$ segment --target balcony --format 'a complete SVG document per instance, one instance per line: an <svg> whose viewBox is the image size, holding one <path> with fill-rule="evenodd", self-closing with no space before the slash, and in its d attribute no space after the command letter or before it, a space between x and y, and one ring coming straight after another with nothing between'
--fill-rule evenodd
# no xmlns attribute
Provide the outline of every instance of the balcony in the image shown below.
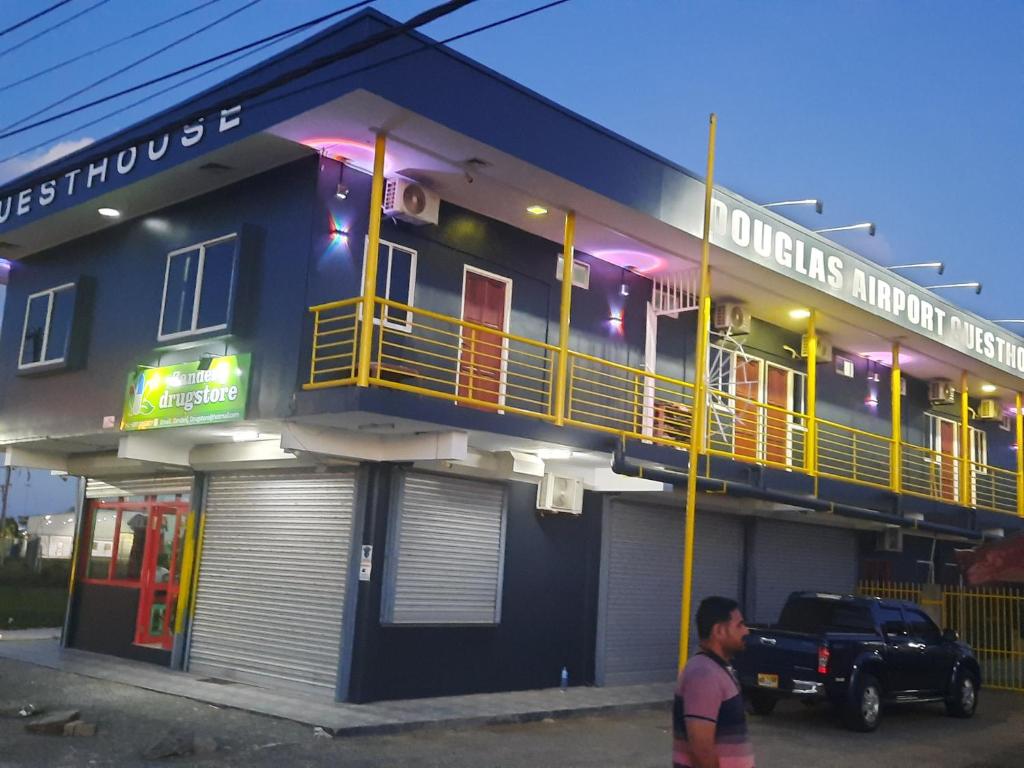
<svg viewBox="0 0 1024 768"><path fill-rule="evenodd" d="M497 413L507 413L683 450L689 447L694 399L693 383L566 349L563 387L559 393L561 353L560 347L375 296L365 383L379 388L399 390ZM1021 477L1017 472L855 428L712 388L707 391L707 421L701 454L992 512L1024 516ZM358 385L363 298L355 297L310 307L313 318L312 358L306 390Z"/></svg>

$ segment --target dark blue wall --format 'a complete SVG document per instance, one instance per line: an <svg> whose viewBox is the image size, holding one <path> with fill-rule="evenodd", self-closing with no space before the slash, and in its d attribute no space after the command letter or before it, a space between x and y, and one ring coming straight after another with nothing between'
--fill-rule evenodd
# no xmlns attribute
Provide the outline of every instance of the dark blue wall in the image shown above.
<svg viewBox="0 0 1024 768"><path fill-rule="evenodd" d="M121 415L126 378L136 364L167 364L186 359L196 360L201 353L252 352L254 376L249 398L250 418L286 416L301 370L299 352L303 330L312 205L316 175L315 158L292 163L240 183L120 225L13 264L0 339L0 402L4 412L4 438L69 435L99 432L104 416ZM237 333L229 338L183 349L158 348L157 336L167 252L245 228L246 254L236 311ZM81 368L28 377L17 373L17 361L27 295L81 277L90 277L95 294L86 314L90 329Z"/></svg>
<svg viewBox="0 0 1024 768"><path fill-rule="evenodd" d="M597 590L600 553L600 497L586 492L582 516L540 515L535 508L536 485L509 481L501 616L499 625L483 627L422 627L381 626L381 579L360 583L349 699L356 702L508 690L520 690L558 686L561 667L567 666L572 684L593 683ZM371 482L362 543L371 543L381 559L386 548L394 465L370 465ZM375 571L383 572L383 562L376 562Z"/></svg>

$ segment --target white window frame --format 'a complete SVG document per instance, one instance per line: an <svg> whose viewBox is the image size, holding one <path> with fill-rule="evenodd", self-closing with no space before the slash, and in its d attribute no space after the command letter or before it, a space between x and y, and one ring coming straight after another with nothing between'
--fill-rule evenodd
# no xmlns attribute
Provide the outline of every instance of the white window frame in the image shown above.
<svg viewBox="0 0 1024 768"><path fill-rule="evenodd" d="M59 358L47 358L47 354L55 294L67 290L73 290L78 286L73 281L31 294L27 297L18 358L18 370L29 370L40 367L60 365L67 360L64 354ZM32 300L42 296L48 296L47 309L41 348L42 352L42 359L31 363L22 363L25 345L27 326ZM71 325L68 330L68 342L70 345L71 335L74 330L74 316L71 317Z"/></svg>
<svg viewBox="0 0 1024 768"><path fill-rule="evenodd" d="M385 282L385 299L391 300L391 270L394 250L398 250L409 255L411 260L408 290L408 298L405 303L411 307L415 307L415 293L418 253L415 249L390 241L380 238L379 246L387 246L387 270ZM384 320L384 328L407 333L412 332L412 312L408 312L408 319L406 323L401 323L391 320L388 314L388 306L383 306L381 314ZM361 290L365 287L366 268L368 252L369 239L368 234L364 239L364 250L361 274L359 285ZM362 313L362 305L357 306L357 315L361 321ZM381 318L376 316L373 320L374 325L380 325ZM381 267L380 255L378 257L378 272ZM377 290L375 285L372 290Z"/></svg>
<svg viewBox="0 0 1024 768"><path fill-rule="evenodd" d="M511 317L512 297L514 282L511 278L464 264L460 308L460 321L465 321L464 317L466 294L466 275L471 272L506 284L505 303L501 357L501 366L498 404L498 413L505 412L500 408L505 405L507 385L507 372L509 356L509 341L508 337ZM463 325L460 329L456 377L456 391L457 391L463 353L464 341Z"/></svg>
<svg viewBox="0 0 1024 768"><path fill-rule="evenodd" d="M929 425L929 448L934 451L952 456L953 486L954 496L958 501L960 476L959 468L960 456L959 446L960 438L960 424L959 420L932 413L926 413ZM970 470L972 503L976 502L977 488L977 477L988 475L987 458L987 434L984 430L969 425L968 466ZM953 446L947 451L941 444L941 422L947 422L953 426ZM942 456L928 456L926 460L941 464Z"/></svg>
<svg viewBox="0 0 1024 768"><path fill-rule="evenodd" d="M158 341L168 341L228 329L230 321L216 325L197 328L200 306L199 302L202 292L203 270L205 262L206 248L238 238L238 232L230 234L211 239L169 252L166 256L165 275L157 337ZM196 283L192 298L192 316L190 329L166 334L162 333L165 315L170 267L173 258L192 251L199 251L199 262L197 268ZM228 301L229 315L235 298L230 294L234 292L240 266L240 261L236 252L234 267L235 271L229 291Z"/></svg>
<svg viewBox="0 0 1024 768"><path fill-rule="evenodd" d="M572 285L585 290L589 290L590 275L591 269L590 265L586 262L574 258L573 262L572 281ZM560 252L557 256L555 277L558 282L562 282L562 275L564 267L564 254ZM581 270L582 276L577 278L577 267Z"/></svg>

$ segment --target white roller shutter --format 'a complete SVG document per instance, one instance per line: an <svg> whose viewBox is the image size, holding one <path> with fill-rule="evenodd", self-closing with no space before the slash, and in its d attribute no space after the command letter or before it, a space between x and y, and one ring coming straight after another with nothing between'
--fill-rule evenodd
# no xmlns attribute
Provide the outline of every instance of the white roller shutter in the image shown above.
<svg viewBox="0 0 1024 768"><path fill-rule="evenodd" d="M404 477L395 514L389 526L389 543L381 621L387 624L495 624L499 622L504 553L505 485L456 477L421 473L408 473Z"/></svg>
<svg viewBox="0 0 1024 768"><path fill-rule="evenodd" d="M597 648L597 682L602 685L635 684L674 680L677 670L683 562L684 517L680 509L612 501L604 512ZM693 606L709 594L739 598L743 551L743 529L740 519L698 511L695 544Z"/></svg>
<svg viewBox="0 0 1024 768"><path fill-rule="evenodd" d="M858 541L856 532L849 529L759 519L756 524L752 560L754 584L754 597L751 623L770 624L777 621L785 601L792 591L806 590L845 593L853 592L856 586L858 562Z"/></svg>
<svg viewBox="0 0 1024 768"><path fill-rule="evenodd" d="M278 687L289 687L334 697L341 650L342 624L351 545L355 487L355 472L305 474L247 474L211 476L206 494L205 523L195 614L191 634L188 669L198 673Z"/></svg>

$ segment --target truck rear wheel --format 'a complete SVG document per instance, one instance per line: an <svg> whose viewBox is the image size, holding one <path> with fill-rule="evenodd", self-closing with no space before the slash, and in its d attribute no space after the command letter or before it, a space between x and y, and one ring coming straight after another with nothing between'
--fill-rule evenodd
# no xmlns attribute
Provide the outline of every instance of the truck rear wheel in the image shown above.
<svg viewBox="0 0 1024 768"><path fill-rule="evenodd" d="M859 676L857 681L852 691L844 713L844 721L850 729L861 732L872 732L878 727L881 717L881 702L882 692L879 682L873 675L864 674Z"/></svg>
<svg viewBox="0 0 1024 768"><path fill-rule="evenodd" d="M778 698L772 695L759 692L752 692L749 698L751 710L757 715L766 716L771 715L778 702Z"/></svg>

